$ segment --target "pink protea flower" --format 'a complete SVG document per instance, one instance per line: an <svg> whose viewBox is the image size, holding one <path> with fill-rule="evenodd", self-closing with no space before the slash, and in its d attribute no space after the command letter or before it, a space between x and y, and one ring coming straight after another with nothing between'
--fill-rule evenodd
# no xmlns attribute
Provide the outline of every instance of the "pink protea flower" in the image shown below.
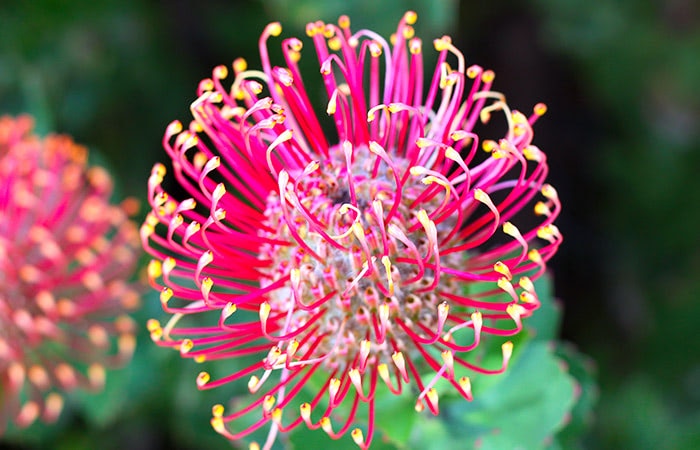
<svg viewBox="0 0 700 450"><path fill-rule="evenodd" d="M105 368L129 359L134 347L134 322L122 311L135 307L139 300L135 289L125 281L135 267L139 244L137 226L127 219L137 205L131 199L119 207L108 204L112 188L111 178L103 168L86 166L87 151L66 136L53 135L42 139L32 134L33 120L28 116L0 117L0 435L8 422L13 421L21 428L40 418L47 422L55 421L62 409L63 398L61 391L81 387L98 390L105 381Z"/></svg>
<svg viewBox="0 0 700 450"><path fill-rule="evenodd" d="M163 141L179 185L190 197L176 200L162 188L166 167L157 163L148 182L151 211L141 229L142 244L154 258L149 268L151 284L161 291L162 306L172 317L164 327L154 318L148 324L153 340L199 362L254 356L255 363L217 379L202 371L196 380L200 390L245 381L252 396L247 406L213 406L213 429L232 440L242 438L268 423L272 424L264 448L270 448L277 433L304 424L336 438L360 423L350 434L359 447L368 449L374 435L375 399L379 389L399 394L409 382L417 385L417 409L438 413L437 379L446 379L465 399L471 400L469 373L502 373L512 353L512 342L502 344L502 365L481 368L479 345L484 335L514 336L539 304L532 280L540 276L562 240L553 222L561 207L554 188L544 182L548 170L544 153L532 144L532 124L546 109L539 103L529 117L508 107L502 94L491 91L494 73L466 63L447 36L433 41L439 58L426 93L423 89L422 42L414 36L415 13L407 12L390 43L370 30L351 33L347 16L336 24L310 23L306 31L314 44L328 101L324 106L334 130L326 132L307 92L316 93L318 87L303 83L298 65L303 42L293 37L281 41L286 66L271 66L266 41L282 32L279 23L268 24L260 39L262 70L248 70L243 59L234 61L232 87L225 88L226 66L215 67L212 78L203 80L191 109L194 119L186 131L177 120L168 127ZM504 115L506 134L499 140L484 139L474 132L478 122L486 122L496 112ZM304 393L305 383L323 387L313 394Z"/></svg>

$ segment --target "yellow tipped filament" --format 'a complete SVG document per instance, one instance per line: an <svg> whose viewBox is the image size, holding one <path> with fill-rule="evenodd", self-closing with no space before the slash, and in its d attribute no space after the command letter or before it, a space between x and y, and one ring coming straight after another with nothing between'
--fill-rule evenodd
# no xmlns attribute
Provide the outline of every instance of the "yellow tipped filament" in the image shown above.
<svg viewBox="0 0 700 450"><path fill-rule="evenodd" d="M163 273L167 276L176 266L176 260L171 257L167 257L163 260L162 265L162 269Z"/></svg>
<svg viewBox="0 0 700 450"><path fill-rule="evenodd" d="M537 264L541 264L543 261L541 256L538 250L537 249L533 249L528 252L528 257L531 261L536 263Z"/></svg>
<svg viewBox="0 0 700 450"><path fill-rule="evenodd" d="M502 344L502 351L504 363L504 366L509 361L512 355L513 349L513 342L509 341Z"/></svg>
<svg viewBox="0 0 700 450"><path fill-rule="evenodd" d="M271 307L269 303L267 302L262 302L259 309L259 317L262 324L265 325L271 311Z"/></svg>
<svg viewBox="0 0 700 450"><path fill-rule="evenodd" d="M199 388L203 387L204 386L210 381L210 377L209 373L203 371L198 374L198 375L196 379L196 383Z"/></svg>
<svg viewBox="0 0 700 450"><path fill-rule="evenodd" d="M166 130L166 136L173 136L180 133L183 129L182 123L178 119L169 124ZM156 174L162 178L165 174L166 170L163 164L157 163L153 166L152 174Z"/></svg>
<svg viewBox="0 0 700 450"><path fill-rule="evenodd" d="M434 406L437 410L439 400L438 394L435 388L430 388L427 392L427 398L430 403L434 405Z"/></svg>
<svg viewBox="0 0 700 450"><path fill-rule="evenodd" d="M510 222L505 222L503 225L503 229L504 233L508 235L517 239L517 238L522 236L517 227Z"/></svg>
<svg viewBox="0 0 700 450"><path fill-rule="evenodd" d="M418 399L414 407L414 410L419 413L423 411L425 407L424 406L422 400L423 399Z"/></svg>
<svg viewBox="0 0 700 450"><path fill-rule="evenodd" d="M321 426L324 431L328 434L333 434L330 418L326 416L325 416L321 418L320 423Z"/></svg>
<svg viewBox="0 0 700 450"><path fill-rule="evenodd" d="M365 365L371 349L371 342L365 339L361 341L360 346L360 363L363 370Z"/></svg>
<svg viewBox="0 0 700 450"><path fill-rule="evenodd" d="M328 103L326 111L328 115L333 115L336 113L337 109L337 101L338 91L339 90L335 89L332 94L330 99Z"/></svg>
<svg viewBox="0 0 700 450"><path fill-rule="evenodd" d="M271 411L275 404L276 400L274 396L272 395L266 395L264 398L263 405L263 409L267 414Z"/></svg>
<svg viewBox="0 0 700 450"><path fill-rule="evenodd" d="M101 388L104 386L106 378L106 370L101 364L95 363L89 366L87 371L89 381L92 386L97 388Z"/></svg>
<svg viewBox="0 0 700 450"><path fill-rule="evenodd" d="M435 50L440 52L443 51L448 50L450 46L450 43L445 40L444 38L439 38L441 39L435 39L433 42Z"/></svg>
<svg viewBox="0 0 700 450"><path fill-rule="evenodd" d="M182 355L184 355L191 351L194 346L194 342L190 339L184 339L181 344L180 347L180 351Z"/></svg>
<svg viewBox="0 0 700 450"><path fill-rule="evenodd" d="M62 396L57 393L53 392L48 394L45 400L43 418L47 422L54 422L58 417L63 408L64 402Z"/></svg>
<svg viewBox="0 0 700 450"><path fill-rule="evenodd" d="M416 12L412 11L407 11L404 15L404 19L407 24L412 25L416 23L418 16Z"/></svg>
<svg viewBox="0 0 700 450"><path fill-rule="evenodd" d="M162 263L159 261L154 259L150 261L147 267L147 272L148 276L150 279L154 279L159 278L162 274Z"/></svg>
<svg viewBox="0 0 700 450"><path fill-rule="evenodd" d="M336 378L334 378L330 380L328 389L331 400L332 401L334 400L340 388L340 380Z"/></svg>
<svg viewBox="0 0 700 450"><path fill-rule="evenodd" d="M524 276L519 279L519 283L520 287L531 293L534 293L535 291L534 285L529 277L525 276Z"/></svg>
<svg viewBox="0 0 700 450"><path fill-rule="evenodd" d="M541 157L541 152L536 146L532 145L525 147L522 151L523 156L528 160L531 161L535 161L539 162L541 160L542 156Z"/></svg>
<svg viewBox="0 0 700 450"><path fill-rule="evenodd" d="M470 378L468 377L461 377L458 383L460 387L467 395L471 395L471 385Z"/></svg>
<svg viewBox="0 0 700 450"><path fill-rule="evenodd" d="M225 410L223 405L219 404L216 404L212 406L212 416L215 417L222 417Z"/></svg>
<svg viewBox="0 0 700 450"><path fill-rule="evenodd" d="M493 151L494 149L498 148L498 144L494 141L492 140L484 140L482 143L482 148L485 152L489 153Z"/></svg>
<svg viewBox="0 0 700 450"><path fill-rule="evenodd" d="M278 22L275 22L268 24L265 30L265 32L271 36L272 36L276 37L280 35L282 31L282 27L280 23Z"/></svg>
<svg viewBox="0 0 700 450"><path fill-rule="evenodd" d="M351 435L353 440L358 446L363 447L364 445L364 437L362 431L358 428L356 428L352 430Z"/></svg>
<svg viewBox="0 0 700 450"><path fill-rule="evenodd" d="M228 75L228 71L227 67L223 65L219 65L214 68L213 72L213 76L218 79L225 79Z"/></svg>
<svg viewBox="0 0 700 450"><path fill-rule="evenodd" d="M247 385L250 392L252 393L256 392L258 388L260 383L260 379L256 376L252 375L249 380Z"/></svg>
<svg viewBox="0 0 700 450"><path fill-rule="evenodd" d="M391 267L392 269L391 263L389 257L385 255L386 256L382 256L381 261L385 269L388 283L389 291L389 296L394 296L394 284L391 272Z"/></svg>
<svg viewBox="0 0 700 450"><path fill-rule="evenodd" d="M410 40L409 45L409 50L411 54L416 55L421 53L422 49L422 42L419 38L414 38Z"/></svg>
<svg viewBox="0 0 700 450"><path fill-rule="evenodd" d="M510 270L507 265L500 261L499 261L495 263L493 267L496 272L504 276L509 280L513 279L512 278L512 275Z"/></svg>
<svg viewBox="0 0 700 450"><path fill-rule="evenodd" d="M483 318L481 312L477 311L470 315L471 320L473 324L475 331L476 332L477 332L481 329L483 322Z"/></svg>
<svg viewBox="0 0 700 450"><path fill-rule="evenodd" d="M226 432L225 425L223 419L220 417L212 417L214 418L210 419L210 423L212 427L217 433L221 434L225 434Z"/></svg>
<svg viewBox="0 0 700 450"><path fill-rule="evenodd" d="M548 206L543 202L537 202L534 208L534 211L536 215L544 216L548 216L552 213L551 212Z"/></svg>
<svg viewBox="0 0 700 450"><path fill-rule="evenodd" d="M483 70L480 66L476 65L473 65L468 68L467 67L466 73L467 77L471 79L475 79L481 74Z"/></svg>
<svg viewBox="0 0 700 450"><path fill-rule="evenodd" d="M39 365L34 365L29 368L27 375L28 379L29 377L30 382L40 389L47 389L50 384L49 375L43 367Z"/></svg>
<svg viewBox="0 0 700 450"><path fill-rule="evenodd" d="M481 75L482 82L487 83L492 83L495 78L495 74L492 70L487 70L483 72L482 77Z"/></svg>
<svg viewBox="0 0 700 450"><path fill-rule="evenodd" d="M517 304L509 304L506 309L507 314L517 323L521 322L520 321L520 317L524 314L526 313L526 312L525 308Z"/></svg>
<svg viewBox="0 0 700 450"><path fill-rule="evenodd" d="M226 305L222 310L222 311L221 315L224 320L229 317L234 313L236 312L237 308L236 304L230 302L226 304Z"/></svg>
<svg viewBox="0 0 700 450"><path fill-rule="evenodd" d="M147 328L150 334L152 340L155 342L159 341L163 335L163 331L161 326L159 322L155 319L149 319L147 322Z"/></svg>
<svg viewBox="0 0 700 450"><path fill-rule="evenodd" d="M311 406L310 404L305 402L300 405L300 414L304 421L308 423L310 420L311 410Z"/></svg>
<svg viewBox="0 0 700 450"><path fill-rule="evenodd" d="M238 58L233 61L232 66L233 69L236 74L241 73L239 72L243 72L248 69L246 68L248 67L247 62L244 58Z"/></svg>
<svg viewBox="0 0 700 450"><path fill-rule="evenodd" d="M535 105L534 109L534 113L538 116L542 116L546 113L547 109L547 106L543 103L539 103Z"/></svg>
<svg viewBox="0 0 700 450"><path fill-rule="evenodd" d="M554 187L549 184L544 184L541 189L541 191L542 195L548 199L553 200L558 198L558 196L557 192Z"/></svg>
<svg viewBox="0 0 700 450"><path fill-rule="evenodd" d="M339 37L335 36L328 40L328 45L331 50L336 51L340 50L342 47L342 43Z"/></svg>

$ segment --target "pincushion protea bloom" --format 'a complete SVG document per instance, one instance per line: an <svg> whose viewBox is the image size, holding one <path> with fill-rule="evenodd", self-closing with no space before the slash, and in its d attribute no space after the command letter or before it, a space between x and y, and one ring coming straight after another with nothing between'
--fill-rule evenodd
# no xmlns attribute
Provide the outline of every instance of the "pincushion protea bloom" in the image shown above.
<svg viewBox="0 0 700 450"><path fill-rule="evenodd" d="M112 187L111 179L103 168L86 166L87 151L66 136L52 135L42 139L32 134L33 120L28 116L0 117L0 434L10 420L22 428L40 418L49 423L57 418L63 407L62 391L79 387L99 389L105 381L105 367L129 359L134 347L134 322L122 312L137 305L138 295L132 286L125 281L135 266L139 244L137 226L127 219L136 206L132 199L117 207L109 204Z"/></svg>
<svg viewBox="0 0 700 450"><path fill-rule="evenodd" d="M150 282L160 291L163 308L173 316L164 326L154 318L147 324L154 340L200 362L253 356L255 363L217 379L204 371L196 379L200 390L243 381L253 395L246 407L213 406L213 429L232 440L242 438L270 423L265 449L271 447L277 434L303 424L312 429L321 428L335 439L348 431L359 447L368 448L373 438L377 391L386 390L399 394L412 382L417 393L416 409L438 413L438 380L444 379L467 400L472 398L469 373L502 373L512 353L512 342L502 344L502 364L490 368L481 366L480 342L485 335L513 336L522 329L522 320L540 305L532 281L540 275L562 240L553 222L561 207L554 188L544 182L548 170L545 154L532 144L532 124L546 109L540 103L529 116L509 109L502 94L490 91L495 74L478 66L469 66L447 36L434 41L438 62L425 92L421 41L414 36L415 12L404 15L390 43L369 29L351 33L347 16L336 24L310 23L306 30L315 47L333 131L326 132L308 94L318 89L302 81L298 64L303 43L294 37L281 41L286 66L271 67L266 42L281 33L280 23L269 24L260 38L261 70L249 70L241 59L234 61L231 90L222 83L229 74L225 66L215 67L212 78L203 80L191 109L194 119L186 131L177 120L167 128L163 141L179 185L190 197L178 201L164 191L165 166L157 163L148 182L151 211L141 229L142 244L154 258L149 267ZM495 112L505 116L506 134L499 140L483 139L474 132L478 122L487 122ZM317 386L311 395L304 386Z"/></svg>

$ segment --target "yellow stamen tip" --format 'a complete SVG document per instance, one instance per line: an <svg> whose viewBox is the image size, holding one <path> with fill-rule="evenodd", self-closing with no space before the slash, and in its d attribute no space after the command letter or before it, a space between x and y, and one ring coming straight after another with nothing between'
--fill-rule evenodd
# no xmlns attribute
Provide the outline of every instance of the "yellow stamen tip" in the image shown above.
<svg viewBox="0 0 700 450"><path fill-rule="evenodd" d="M247 61L243 58L238 58L233 61L232 66L234 70L234 72L239 73L244 71L247 70L248 64L247 66Z"/></svg>
<svg viewBox="0 0 700 450"><path fill-rule="evenodd" d="M274 22L269 24L268 23L267 29L268 30L266 30L269 35L274 36L276 37L280 35L282 31L282 27L280 23L278 22Z"/></svg>
<svg viewBox="0 0 700 450"><path fill-rule="evenodd" d="M481 189L478 188L474 190L474 198L478 201L483 202L481 203L486 203L490 202L490 199L488 195Z"/></svg>
<svg viewBox="0 0 700 450"><path fill-rule="evenodd" d="M553 200L558 198L558 196L557 192L554 187L549 184L544 184L541 189L541 191L542 195L548 199Z"/></svg>
<svg viewBox="0 0 700 450"><path fill-rule="evenodd" d="M222 418L220 417L213 417L210 421L210 423L212 427L216 432L220 434L224 434L226 431L224 422Z"/></svg>
<svg viewBox="0 0 700 450"><path fill-rule="evenodd" d="M300 414L301 416L305 421L310 420L311 408L310 404L305 402L300 405Z"/></svg>
<svg viewBox="0 0 700 450"><path fill-rule="evenodd" d="M364 445L364 439L362 431L358 428L356 428L352 430L351 435L353 440L358 446L363 447Z"/></svg>
<svg viewBox="0 0 700 450"><path fill-rule="evenodd" d="M503 357L504 361L508 361L512 355L513 349L513 342L509 341L502 344L502 349Z"/></svg>
<svg viewBox="0 0 700 450"><path fill-rule="evenodd" d="M340 50L342 48L341 39L336 36L331 38L328 41L328 45L331 50L336 51Z"/></svg>
<svg viewBox="0 0 700 450"><path fill-rule="evenodd" d="M184 355L191 351L194 346L193 340L189 339L184 339L181 344L180 347L180 351L182 355Z"/></svg>
<svg viewBox="0 0 700 450"><path fill-rule="evenodd" d="M200 388L206 385L210 380L210 376L206 371L205 373L204 371L199 373L196 379L196 383L199 388Z"/></svg>
<svg viewBox="0 0 700 450"><path fill-rule="evenodd" d="M332 431L331 422L329 418L330 417L325 416L321 418L320 423L320 424L322 428L326 433L330 434L334 431Z"/></svg>
<svg viewBox="0 0 700 450"><path fill-rule="evenodd" d="M483 73L481 77L483 83L492 83L495 78L495 74L492 70L488 70L484 72Z"/></svg>
<svg viewBox="0 0 700 450"><path fill-rule="evenodd" d="M535 105L534 109L534 113L538 116L542 116L546 113L547 109L547 106L543 103L539 103Z"/></svg>
<svg viewBox="0 0 700 450"><path fill-rule="evenodd" d="M471 391L471 385L470 378L468 377L461 377L458 383L464 392L468 393L472 392Z"/></svg>
<svg viewBox="0 0 700 450"><path fill-rule="evenodd" d="M407 24L412 25L416 23L418 16L416 12L412 11L407 11L404 15L404 19Z"/></svg>
<svg viewBox="0 0 700 450"><path fill-rule="evenodd" d="M162 304L167 304L169 300L173 297L173 292L171 288L167 287L166 287L164 288L163 288L160 294L160 300Z"/></svg>
<svg viewBox="0 0 700 450"><path fill-rule="evenodd" d="M227 67L223 65L218 65L220 66L215 67L213 71L213 76L218 79L225 79L228 75L228 71Z"/></svg>
<svg viewBox="0 0 700 450"><path fill-rule="evenodd" d="M160 277L162 274L162 264L160 261L156 260L151 260L148 265L147 269L148 277L154 279Z"/></svg>
<svg viewBox="0 0 700 450"><path fill-rule="evenodd" d="M278 407L273 410L271 416L272 421L278 424L280 424L282 419L282 415L283 413L282 409Z"/></svg>
<svg viewBox="0 0 700 450"><path fill-rule="evenodd" d="M489 153L493 151L494 149L498 148L498 144L495 141L491 140L484 140L482 144L482 148L484 151Z"/></svg>
<svg viewBox="0 0 700 450"><path fill-rule="evenodd" d="M539 264L543 262L541 255L537 249L533 249L528 252L528 257L531 261L537 263L535 264Z"/></svg>
<svg viewBox="0 0 700 450"><path fill-rule="evenodd" d="M421 400L419 398L416 403L414 407L414 410L419 413L423 411L425 408Z"/></svg>
<svg viewBox="0 0 700 450"><path fill-rule="evenodd" d="M545 203L540 201L535 205L534 210L534 211L536 215L545 216L549 216L551 213L550 209L549 209Z"/></svg>
<svg viewBox="0 0 700 450"><path fill-rule="evenodd" d="M451 44L444 39L445 38L439 38L441 39L436 39L433 41L434 47L436 51L443 51L448 50Z"/></svg>
<svg viewBox="0 0 700 450"><path fill-rule="evenodd" d="M534 285L529 277L525 276L524 276L519 279L519 286L529 292L534 292Z"/></svg>
<svg viewBox="0 0 700 450"><path fill-rule="evenodd" d="M249 391L254 392L257 390L260 379L256 376L254 375L252 376L251 376L248 382L248 387Z"/></svg>
<svg viewBox="0 0 700 450"><path fill-rule="evenodd" d="M493 267L496 272L504 276L509 280L513 279L512 278L512 275L510 270L507 265L500 261L499 261L495 263Z"/></svg>
<svg viewBox="0 0 700 450"><path fill-rule="evenodd" d="M217 404L212 406L212 413L213 417L222 417L225 409L224 410L224 406L220 404Z"/></svg>

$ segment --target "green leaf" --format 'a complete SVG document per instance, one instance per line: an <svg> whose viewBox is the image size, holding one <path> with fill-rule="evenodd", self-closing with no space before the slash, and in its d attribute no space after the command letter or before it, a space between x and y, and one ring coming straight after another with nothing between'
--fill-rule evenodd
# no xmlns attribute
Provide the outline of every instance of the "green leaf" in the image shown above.
<svg viewBox="0 0 700 450"><path fill-rule="evenodd" d="M573 378L564 370L565 366L554 354L549 343L534 341L523 347L505 374L485 377L493 381L486 389L480 389L479 384L483 377L474 380L474 400L470 403L462 401L450 401L441 408L444 424L433 420L418 421L416 430L412 436L412 448L438 449L449 445L464 448L495 449L537 449L545 447L547 439L553 436L563 425L566 417L574 403L575 385Z"/></svg>
<svg viewBox="0 0 700 450"><path fill-rule="evenodd" d="M557 338L562 314L561 307L554 297L553 288L553 280L549 274L545 274L534 282L535 288L538 298L541 303L540 307L535 311L531 317L524 319L524 325L528 331L536 340L547 341L553 340Z"/></svg>
<svg viewBox="0 0 700 450"><path fill-rule="evenodd" d="M571 344L559 344L555 353L568 365L569 373L575 378L577 386L577 398L571 411L570 420L566 425L557 435L556 441L564 448L570 449L577 448L578 438L587 430L591 423L593 410L598 398L598 388L595 378L595 366L593 360L577 351Z"/></svg>
<svg viewBox="0 0 700 450"><path fill-rule="evenodd" d="M407 389L399 396L394 395L390 391L382 390L378 391L375 399L376 409L376 415L375 424L377 429L381 431L386 439L400 448L408 448L407 445L416 421L421 417L415 411L415 395Z"/></svg>

